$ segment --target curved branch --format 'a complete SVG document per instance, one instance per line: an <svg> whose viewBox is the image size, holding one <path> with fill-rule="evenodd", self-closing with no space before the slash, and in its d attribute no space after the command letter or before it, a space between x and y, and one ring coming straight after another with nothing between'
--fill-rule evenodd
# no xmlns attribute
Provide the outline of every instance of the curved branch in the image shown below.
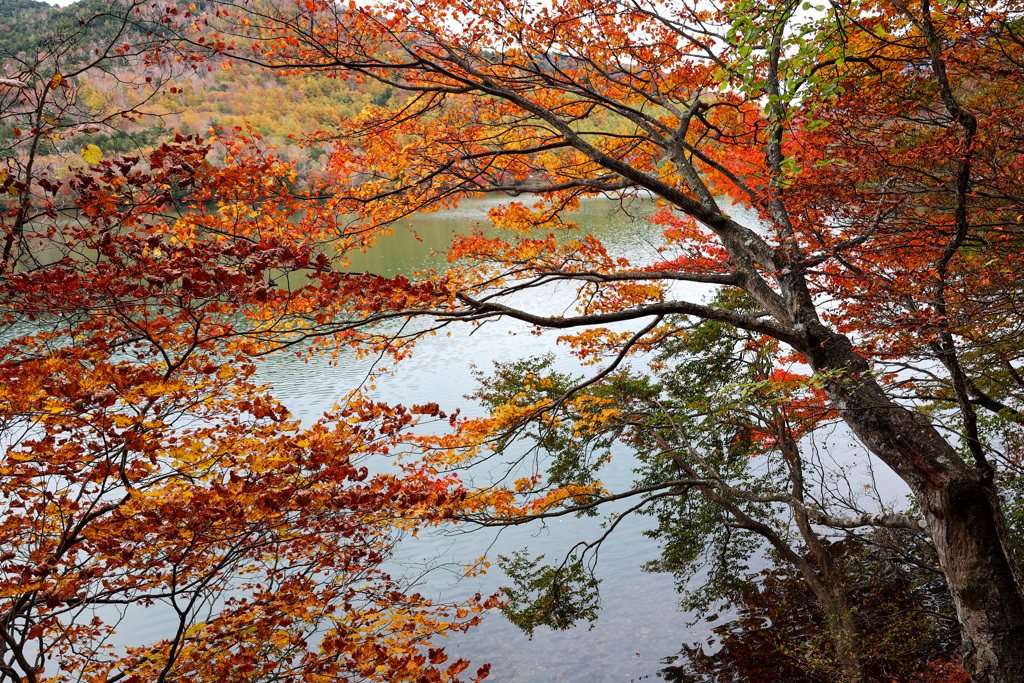
<svg viewBox="0 0 1024 683"><path fill-rule="evenodd" d="M496 316L506 316L538 326L559 329L598 325L633 320L653 316L680 315L691 315L699 318L724 322L739 328L767 335L798 348L802 345L802 339L794 331L761 317L740 314L727 310L704 305L681 301L653 303L618 312L564 317L536 315L495 302L484 303L459 292L456 297L472 309L473 318ZM467 317L465 312L425 311L421 313L446 318Z"/></svg>

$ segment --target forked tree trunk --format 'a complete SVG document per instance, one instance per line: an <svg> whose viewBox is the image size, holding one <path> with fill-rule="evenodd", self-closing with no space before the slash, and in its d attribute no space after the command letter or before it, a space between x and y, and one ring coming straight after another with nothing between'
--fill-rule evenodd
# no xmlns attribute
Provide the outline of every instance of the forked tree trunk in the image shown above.
<svg viewBox="0 0 1024 683"><path fill-rule="evenodd" d="M806 514L796 509L795 514L801 535L817 561L820 574L809 561L794 550L786 539L770 526L751 517L713 486L697 486L698 490L733 519L735 526L760 535L798 572L819 601L836 651L837 666L843 683L869 683L863 652L860 629L848 604L845 591L831 557L812 528ZM780 430L780 441L783 445L783 452L789 465L794 496L803 501L803 479L796 443L789 434ZM657 441L666 452L671 454L676 467L687 477L697 480L702 476L692 465L666 442L655 435Z"/></svg>
<svg viewBox="0 0 1024 683"><path fill-rule="evenodd" d="M830 401L861 440L908 484L922 509L957 609L965 639L965 666L977 683L1024 683L1024 601L1021 589L1020 568L1011 552L995 486L986 472L964 462L927 419L891 401L870 374L867 362L853 350L848 339L817 324L809 325L806 348L801 349L822 381Z"/></svg>

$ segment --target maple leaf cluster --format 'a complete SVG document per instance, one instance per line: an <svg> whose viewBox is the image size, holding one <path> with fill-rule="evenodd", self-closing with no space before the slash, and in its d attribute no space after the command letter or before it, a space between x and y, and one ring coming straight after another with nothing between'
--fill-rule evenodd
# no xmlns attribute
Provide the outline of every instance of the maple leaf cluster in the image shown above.
<svg viewBox="0 0 1024 683"><path fill-rule="evenodd" d="M298 15L273 7L254 21L242 3L233 7L241 20L215 28L221 46L241 40L234 54L291 73L314 70L387 84L408 94L399 108L369 107L338 126L329 168L369 178L337 193L336 206L362 225L375 226L493 192L534 198L490 212L491 228L456 238L447 271L409 283L362 279L369 292L346 290L365 323L405 316L429 319L426 329L507 318L554 331L584 362L604 366L588 378L562 379L540 360L507 362L480 396L491 410L435 440L431 463L459 467L494 451L509 458L509 481L465 497L464 518L497 525L586 510L632 496L640 508L664 497L687 502L702 491L702 518L760 535L802 571L831 618L845 678L868 680L842 590L823 586L829 558L810 525L847 529L874 525L930 534L970 643L966 666L978 682L1024 677L1024 643L1016 633L1024 618L1018 556L1002 505L1018 516L1021 425L1020 269L1022 4L858 1L821 5L734 0L717 3L587 3L396 2L363 7L310 2ZM834 517L806 489L801 444L837 420L909 486L922 519L855 509ZM650 243L654 262L630 263L569 220L582 201L595 196L653 199L663 238ZM616 493L597 481L604 445L625 437L658 453L658 480ZM817 572L787 545L789 532L762 522L769 502L787 505L804 542L821 550ZM740 464L737 452L775 457L777 479L767 482ZM554 313L532 306L535 292L572 292L569 305ZM539 481L523 450L551 464ZM646 356L656 358L647 377L626 370ZM693 395L683 376L715 389L716 396ZM344 330L387 349L357 324Z"/></svg>
<svg viewBox="0 0 1024 683"><path fill-rule="evenodd" d="M383 569L401 535L444 519L462 494L458 482L423 469L371 474L372 459L399 447L420 419L445 419L437 406L386 406L357 394L315 423L302 425L256 380L259 358L316 335L321 300L360 298L370 310L390 308L372 299L373 289L336 273L345 251L366 241L334 230L328 213L308 210L316 201L293 192L294 169L262 146L255 132L240 129L220 140L178 135L138 154L112 155L85 146L81 156L88 162L59 178L31 173L32 145L55 133L39 127L18 148L2 207L4 254L0 276L0 432L4 441L0 465L0 678L19 681L316 680L351 678L403 681L458 681L470 663L449 660L437 638L470 628L496 599L475 596L458 605L435 604ZM134 642L128 625L157 613L167 627L156 642ZM33 82L4 106L13 117L33 92L45 103L55 84ZM399 308L418 298L422 286L390 287Z"/></svg>

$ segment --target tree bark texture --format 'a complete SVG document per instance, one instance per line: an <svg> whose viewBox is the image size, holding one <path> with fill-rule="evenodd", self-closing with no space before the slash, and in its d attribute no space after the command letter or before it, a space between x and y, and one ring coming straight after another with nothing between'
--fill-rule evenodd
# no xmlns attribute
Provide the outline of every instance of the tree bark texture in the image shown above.
<svg viewBox="0 0 1024 683"><path fill-rule="evenodd" d="M820 378L832 403L859 438L909 485L923 512L957 609L965 639L965 666L977 683L1018 683L1024 680L1024 601L1021 596L1020 568L1011 552L995 486L986 472L964 462L954 449L925 418L891 401L870 373L868 363L854 351L849 339L818 324L808 326L807 345L801 349Z"/></svg>

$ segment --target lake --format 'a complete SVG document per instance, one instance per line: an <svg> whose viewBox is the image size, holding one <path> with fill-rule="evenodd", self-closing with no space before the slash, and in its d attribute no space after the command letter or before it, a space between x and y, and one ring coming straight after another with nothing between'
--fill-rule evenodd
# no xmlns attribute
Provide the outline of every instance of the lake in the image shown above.
<svg viewBox="0 0 1024 683"><path fill-rule="evenodd" d="M678 657L682 649L698 647L711 654L718 648L711 628L729 617L728 612L710 616L679 611L677 586L672 575L642 572L642 564L659 556L657 544L641 534L654 519L635 514L624 519L601 548L597 567L602 599L600 616L591 629L587 623L559 632L541 627L531 640L497 612L485 614L481 625L468 633L451 637L445 644L451 657L470 659L474 668L488 661L492 666L490 680L500 683L547 683L551 681L626 682L663 678L679 681L705 681L681 672L686 659ZM491 363L554 352L558 371L578 371L577 362L557 346L555 333L536 336L528 325L514 321L496 321L477 328L454 326L451 336L426 337L418 343L413 356L375 379L374 398L402 404L437 402L447 413L460 408L464 416L480 415L481 408L465 396L475 391L474 367L487 371ZM418 591L439 601L458 601L473 593L491 594L508 582L495 563L487 575L460 579L458 568L485 554L491 559L524 548L551 561L559 561L576 542L600 537L602 519L565 518L502 531L459 528L406 540L397 547L391 571L419 580ZM352 270L389 275L447 265L443 253L453 235L486 226L486 214L501 199L470 200L454 210L411 219L412 231L401 226L366 254L353 255ZM343 352L336 361L318 357L305 361L286 351L263 360L257 379L273 386L275 395L300 419L311 423L367 378L373 363ZM611 254L628 258L637 266L657 260L661 231L645 219L655 208L652 201L637 201L624 205L608 199L590 199L571 219L603 241ZM620 445L600 479L612 490L622 490L633 481L634 454ZM572 300L569 288L553 287L522 302L535 312L563 312ZM132 640L155 640L164 636L164 624L155 611L142 620L131 619ZM708 293L703 287L683 283L672 294L698 300ZM480 483L491 480L493 463L466 472L467 479ZM739 207L727 207L730 214L755 221ZM901 490L895 483L885 493L895 498ZM620 330L640 328L644 323L619 325Z"/></svg>
<svg viewBox="0 0 1024 683"><path fill-rule="evenodd" d="M597 574L601 581L601 614L591 630L586 623L559 633L542 627L531 640L497 613L486 615L481 626L446 643L450 655L492 664L490 680L498 682L537 683L553 681L622 682L661 678L683 646L716 650L712 625L701 615L680 612L675 583L671 575L642 572L641 565L659 555L656 543L641 534L653 519L635 514L623 520L600 551ZM556 345L557 332L536 337L525 323L501 320L476 328L452 326L452 336L424 337L411 357L375 381L377 399L408 404L436 401L447 412L459 407L464 415L479 415L482 409L464 396L474 391L473 366L486 370L495 362L555 352L559 371L579 370L577 363ZM427 566L450 563L459 568L485 553L491 560L527 546L531 554L560 560L575 542L600 537L601 519L560 518L538 526L508 529L497 535L491 530L456 530L401 543L395 556L396 565L414 573ZM442 252L455 234L486 226L487 210L508 198L466 201L455 210L414 218L411 231L401 227L367 254L353 257L352 269L388 275L447 265ZM269 358L259 372L279 397L301 419L313 421L366 377L371 364L344 357L336 366L321 358L306 362L289 353ZM610 253L641 265L660 259L655 248L663 240L660 229L644 218L656 209L652 201L637 201L624 205L609 199L590 199L570 219L602 240ZM495 563L487 576L458 580L457 572L439 569L426 573L419 591L440 600L456 600L479 591L488 595L507 582ZM621 489L633 481L634 456L621 445L601 478L610 489ZM554 287L522 303L535 312L561 313L571 302L571 291ZM874 476L887 499L898 499L905 489L894 477ZM710 291L700 285L678 284L672 294L698 300ZM753 226L757 218L737 205L725 208L731 214ZM468 473L472 480L487 481L490 473L486 468ZM617 329L637 329L645 323L631 323ZM872 476L865 469L851 476Z"/></svg>
<svg viewBox="0 0 1024 683"><path fill-rule="evenodd" d="M598 572L601 582L602 612L592 630L585 623L561 633L541 627L531 640L497 613L485 615L482 625L447 642L449 655L492 664L490 679L496 682L601 681L631 681L654 676L683 644L705 642L708 629L685 625L694 615L680 613L672 576L641 572L641 565L659 554L655 542L640 535L650 520L642 516L627 517L600 550ZM558 351L555 333L533 336L527 324L503 320L474 329L453 326L451 336L427 337L419 343L411 358L401 362L390 375L375 379L375 398L408 404L436 401L446 412L460 407L464 415L480 414L480 408L464 397L475 389L472 368L488 369L493 362ZM531 554L560 559L575 542L599 537L601 519L560 518L542 526L513 528L496 535L492 530L459 531L407 540L398 546L395 565L416 568L440 562L463 566L484 553L491 559L528 546ZM415 218L411 223L416 234L400 226L371 251L353 256L352 270L391 274L447 265L441 252L455 234L486 226L486 211L505 199L467 201L455 210ZM313 421L367 375L369 363L347 359L332 367L325 358L306 362L289 353L269 358L259 372L273 387L278 398L302 419ZM654 210L653 202L635 202L622 208L612 200L589 199L571 219L603 241L610 251L642 264L654 261L661 232L644 218ZM425 576L419 592L441 600L456 600L476 592L491 594L507 581L494 563L486 576L459 580L454 570L436 569ZM620 447L603 479L611 487L632 482L632 453ZM560 311L569 303L568 290L550 289L540 299L531 294L531 310ZM570 371L580 367L564 352L558 356L558 369ZM473 477L486 477L486 472L474 472Z"/></svg>

